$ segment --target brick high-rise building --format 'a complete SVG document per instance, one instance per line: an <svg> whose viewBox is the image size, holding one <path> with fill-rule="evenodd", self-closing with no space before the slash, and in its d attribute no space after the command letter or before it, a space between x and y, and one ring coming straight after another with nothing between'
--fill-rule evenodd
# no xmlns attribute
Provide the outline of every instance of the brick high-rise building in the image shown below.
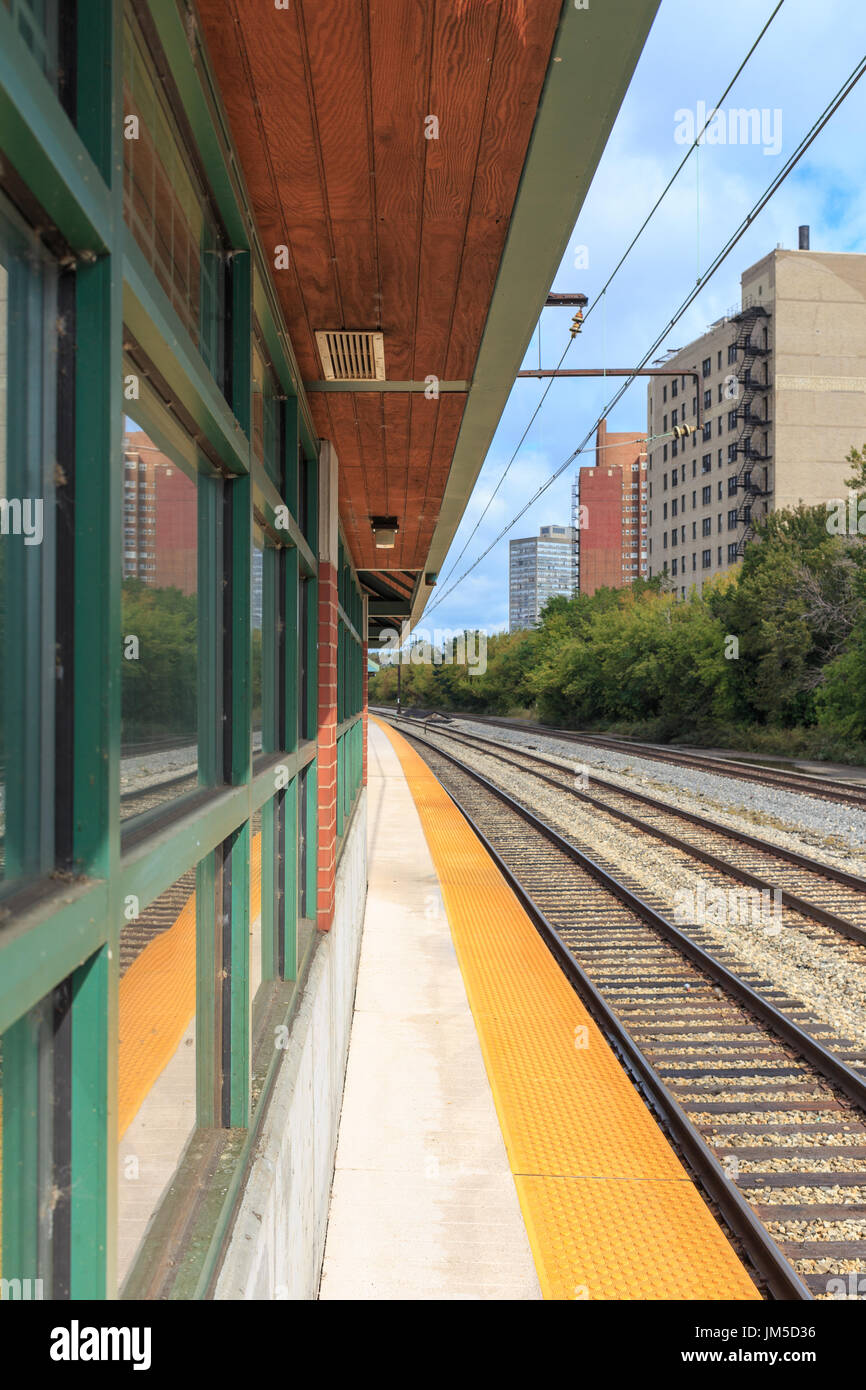
<svg viewBox="0 0 866 1390"><path fill-rule="evenodd" d="M648 388L649 574L666 573L680 597L738 561L753 536L753 522L776 508L818 503L846 495L847 453L866 438L866 254L816 252L809 249L808 228L803 227L800 250L775 249L741 275L741 304L711 325L706 334L667 359L666 367L699 372L698 384L689 374L652 380ZM670 433L678 423L696 424L699 389L702 428L684 441L671 440Z"/></svg>
<svg viewBox="0 0 866 1390"><path fill-rule="evenodd" d="M638 577L647 578L647 497L645 439L636 431L613 433L608 431L606 421L602 419L597 430L595 467L581 469L576 476L573 492L573 519L576 541L575 547L574 590L587 595L603 587L621 588Z"/></svg>
<svg viewBox="0 0 866 1390"><path fill-rule="evenodd" d="M156 448L146 433L136 430L124 436L123 543L123 577L139 579L155 588L177 587L186 595L195 594L197 587L197 485L170 459Z"/></svg>

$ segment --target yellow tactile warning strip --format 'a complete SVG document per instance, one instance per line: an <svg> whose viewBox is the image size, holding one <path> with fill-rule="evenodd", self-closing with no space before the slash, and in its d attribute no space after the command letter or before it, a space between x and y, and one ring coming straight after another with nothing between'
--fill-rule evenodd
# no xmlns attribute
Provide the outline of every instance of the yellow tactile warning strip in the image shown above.
<svg viewBox="0 0 866 1390"><path fill-rule="evenodd" d="M417 807L438 877L544 1297L550 1299L759 1300L760 1294L702 1198L594 1022L566 980L503 877L430 769L399 733L376 720L394 746Z"/></svg>
<svg viewBox="0 0 866 1390"><path fill-rule="evenodd" d="M135 960L119 984L118 1138L122 1138L160 1074L173 1056L195 1013L196 1001L196 897L193 891L171 928L153 939ZM261 834L252 836L250 856L250 921L260 915L261 893Z"/></svg>

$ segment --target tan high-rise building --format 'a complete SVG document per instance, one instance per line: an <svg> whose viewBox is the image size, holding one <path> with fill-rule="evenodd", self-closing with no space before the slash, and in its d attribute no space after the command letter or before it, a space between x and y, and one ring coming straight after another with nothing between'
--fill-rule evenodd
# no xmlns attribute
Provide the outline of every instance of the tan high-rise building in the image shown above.
<svg viewBox="0 0 866 1390"><path fill-rule="evenodd" d="M746 270L741 277L742 302L698 340L670 356L664 365L680 376L653 379L648 389L649 576L665 571L680 595L739 561L753 534L753 521L774 509L822 502L845 495L845 479L851 470L844 457L866 441L866 255L809 251L808 229L802 228L803 250L777 249ZM699 392L701 429L686 440L671 440L670 433L677 424L696 425Z"/></svg>

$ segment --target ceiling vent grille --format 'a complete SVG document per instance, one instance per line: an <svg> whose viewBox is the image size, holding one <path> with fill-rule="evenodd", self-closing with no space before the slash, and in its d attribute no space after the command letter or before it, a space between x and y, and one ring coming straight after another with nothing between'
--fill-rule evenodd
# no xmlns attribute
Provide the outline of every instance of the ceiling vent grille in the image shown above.
<svg viewBox="0 0 866 1390"><path fill-rule="evenodd" d="M329 381L362 381L385 380L384 345L383 334L378 332L356 331L318 331L315 335L325 377Z"/></svg>

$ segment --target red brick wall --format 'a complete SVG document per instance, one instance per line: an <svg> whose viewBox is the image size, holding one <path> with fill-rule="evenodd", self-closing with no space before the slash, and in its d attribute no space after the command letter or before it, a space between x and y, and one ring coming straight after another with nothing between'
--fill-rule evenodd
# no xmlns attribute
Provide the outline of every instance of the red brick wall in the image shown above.
<svg viewBox="0 0 866 1390"><path fill-rule="evenodd" d="M160 455L157 462L166 465L154 469L156 489L156 526L155 549L156 570L152 583L159 587L177 586L186 596L195 593L197 586L197 485L169 460Z"/></svg>
<svg viewBox="0 0 866 1390"><path fill-rule="evenodd" d="M603 586L619 588L622 582L622 514L623 478L621 467L582 468L580 480L580 504L586 507L586 524L580 533L580 592L590 595Z"/></svg>
<svg viewBox="0 0 866 1390"><path fill-rule="evenodd" d="M135 550L148 567L142 570L134 563L133 571L151 587L177 587L186 595L195 594L197 586L197 486L169 457L158 451L145 431L136 430L127 433L125 446L137 466L132 474L124 468L124 482L135 482L136 488L128 493L124 487L123 525L135 527L136 539L124 537L124 551ZM144 510L148 505L154 508L152 513ZM139 470L139 463L144 464L144 471Z"/></svg>
<svg viewBox="0 0 866 1390"><path fill-rule="evenodd" d="M640 565L640 551L646 548L646 537L639 534L646 525L646 514L641 515L641 484L646 481L645 439L636 432L611 433L607 430L606 421L602 420L597 431L595 468L581 470L580 487L580 503L587 508L587 524L580 534L580 593L592 594L600 587L623 587L641 574L641 569L630 570L632 564ZM630 557L635 550L639 554L636 561ZM633 471L633 464L639 464L639 471ZM638 534L625 534L627 529Z"/></svg>
<svg viewBox="0 0 866 1390"><path fill-rule="evenodd" d="M337 799L336 730L337 726L337 614L338 592L336 568L332 563L320 560L318 575L318 826L317 925L320 930L329 930L333 921L335 898Z"/></svg>

